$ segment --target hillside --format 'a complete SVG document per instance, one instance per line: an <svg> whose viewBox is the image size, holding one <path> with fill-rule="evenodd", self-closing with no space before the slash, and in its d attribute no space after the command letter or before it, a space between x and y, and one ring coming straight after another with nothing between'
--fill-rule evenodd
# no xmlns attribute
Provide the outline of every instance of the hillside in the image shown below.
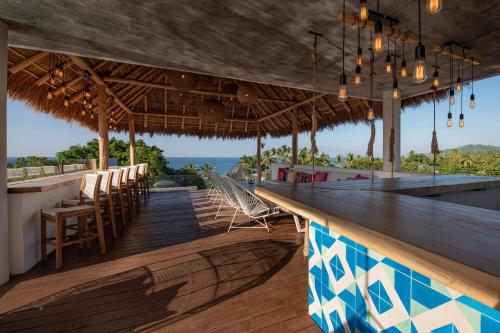
<svg viewBox="0 0 500 333"><path fill-rule="evenodd" d="M442 153L448 153L454 150L458 150L460 152L479 153L483 153L493 151L500 151L500 147L498 146L487 145L475 144L470 144L463 146L459 147L445 150L442 151Z"/></svg>

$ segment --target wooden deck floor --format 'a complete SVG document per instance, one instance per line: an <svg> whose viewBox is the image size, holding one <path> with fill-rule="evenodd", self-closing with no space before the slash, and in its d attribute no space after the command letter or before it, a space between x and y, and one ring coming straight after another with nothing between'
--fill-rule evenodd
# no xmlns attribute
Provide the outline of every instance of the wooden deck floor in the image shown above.
<svg viewBox="0 0 500 333"><path fill-rule="evenodd" d="M153 193L147 205L130 225L121 232L118 240L108 243L108 253L104 256L98 255L96 243L88 252L68 248L64 255L64 270L56 272L52 253L48 264L39 264L26 274L12 278L8 283L0 287L0 332L62 332L71 331L108 332L320 332L307 314L307 264L301 256L302 235L298 235L291 219L281 219L273 224L274 230L269 234L264 230L242 230L226 233L229 217L214 221L215 209L208 205L204 191L193 192Z"/></svg>

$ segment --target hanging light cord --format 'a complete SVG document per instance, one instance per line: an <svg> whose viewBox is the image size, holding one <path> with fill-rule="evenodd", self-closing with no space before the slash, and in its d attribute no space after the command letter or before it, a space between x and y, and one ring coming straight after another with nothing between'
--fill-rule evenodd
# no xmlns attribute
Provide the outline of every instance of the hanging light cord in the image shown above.
<svg viewBox="0 0 500 333"><path fill-rule="evenodd" d="M474 92L474 59L475 58L471 57L471 68L472 74L471 81L472 95Z"/></svg>
<svg viewBox="0 0 500 333"><path fill-rule="evenodd" d="M417 0L418 2L418 19L419 23L418 27L419 31L419 44L421 44L421 4L421 0Z"/></svg>
<svg viewBox="0 0 500 333"><path fill-rule="evenodd" d="M343 31L342 50L342 72L344 75L345 71L344 65L345 61L345 0L343 0L343 13L342 11L343 19Z"/></svg>

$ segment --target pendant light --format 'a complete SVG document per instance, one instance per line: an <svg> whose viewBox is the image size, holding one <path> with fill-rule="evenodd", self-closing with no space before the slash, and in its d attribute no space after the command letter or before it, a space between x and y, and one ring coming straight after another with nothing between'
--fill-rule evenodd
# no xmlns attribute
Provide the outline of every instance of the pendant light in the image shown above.
<svg viewBox="0 0 500 333"><path fill-rule="evenodd" d="M393 67L390 52L390 44L389 35L387 38L387 48L386 65L386 72L387 74L391 74L393 71Z"/></svg>
<svg viewBox="0 0 500 333"><path fill-rule="evenodd" d="M439 78L438 66L437 61L437 53L435 53L435 62L434 66L433 66L435 70L434 69L433 77L433 81L432 86L433 84L434 89L438 89L440 83Z"/></svg>
<svg viewBox="0 0 500 333"><path fill-rule="evenodd" d="M375 24L375 28L374 45L374 51L378 54L380 54L383 50L383 27L382 23L380 19L379 8L379 0L377 0L377 16Z"/></svg>
<svg viewBox="0 0 500 333"><path fill-rule="evenodd" d="M450 45L450 80L449 85L450 89L449 94L449 105L454 105L455 103L455 99L453 86L452 82L453 78L453 51Z"/></svg>
<svg viewBox="0 0 500 333"><path fill-rule="evenodd" d="M426 10L429 14L433 15L441 11L442 7L442 0L427 0L426 3Z"/></svg>
<svg viewBox="0 0 500 333"><path fill-rule="evenodd" d="M68 72L67 69L64 73L64 78L63 85L61 88L61 90L64 95L64 101L63 103L64 107L69 107L69 99L67 93L67 86ZM66 59L65 61L66 69L67 67L67 58L64 59Z"/></svg>
<svg viewBox="0 0 500 333"><path fill-rule="evenodd" d="M399 95L398 82L396 77L394 77L393 82L393 86L392 95L393 99L399 99L400 96Z"/></svg>
<svg viewBox="0 0 500 333"><path fill-rule="evenodd" d="M347 99L347 77L345 73L345 20L343 20L343 27L342 48L342 73L340 76L339 85L338 96L338 100L344 103ZM345 16L345 0L343 0L343 10L342 14L344 18Z"/></svg>
<svg viewBox="0 0 500 333"><path fill-rule="evenodd" d="M392 95L393 99L399 99L400 95L400 93L398 87L398 83L396 71L396 60L398 56L397 53L397 42L395 38L394 41L394 50L395 48L394 54L393 77L393 84Z"/></svg>
<svg viewBox="0 0 500 333"><path fill-rule="evenodd" d="M457 59L457 68L458 68L457 72L456 87L457 92L461 92L462 86L462 79L460 73L461 67L461 63L459 59ZM463 61L462 63L462 69L463 67Z"/></svg>
<svg viewBox="0 0 500 333"><path fill-rule="evenodd" d="M405 59L405 42L403 39L403 56L402 54L403 59L401 65L401 77L403 78L407 77L408 74L407 63Z"/></svg>
<svg viewBox="0 0 500 333"><path fill-rule="evenodd" d="M362 22L366 22L368 20L369 12L367 5L367 1L365 0L360 0L359 18Z"/></svg>
<svg viewBox="0 0 500 333"><path fill-rule="evenodd" d="M447 127L452 127L452 114L450 110L448 113Z"/></svg>
<svg viewBox="0 0 500 333"><path fill-rule="evenodd" d="M425 63L425 47L422 43L421 34L421 3L420 5L421 0L418 0L418 17L419 37L419 41L416 47L415 52L415 61L413 73L413 81L416 83L423 83L427 78L426 68Z"/></svg>
<svg viewBox="0 0 500 333"><path fill-rule="evenodd" d="M358 65L356 65L355 71L354 82L355 86L361 86L362 82L361 75L361 67Z"/></svg>
<svg viewBox="0 0 500 333"><path fill-rule="evenodd" d="M464 123L463 106L463 91L460 95L460 103L461 101L460 110L459 123L459 127L464 127Z"/></svg>
<svg viewBox="0 0 500 333"><path fill-rule="evenodd" d="M475 108L475 104L474 85L474 60L475 59L471 58L471 86L472 92L470 96L470 99L469 106L472 110L473 109Z"/></svg>
<svg viewBox="0 0 500 333"><path fill-rule="evenodd" d="M362 49L360 43L360 22L361 18L358 18L357 33L357 53L356 62L357 66L363 66L363 58Z"/></svg>
<svg viewBox="0 0 500 333"><path fill-rule="evenodd" d="M372 47L369 48L370 54L370 98L368 102L368 106L367 119L370 120L374 120L374 116L373 103L372 99L373 97L373 90L374 62L374 51ZM369 39L372 40L372 38Z"/></svg>

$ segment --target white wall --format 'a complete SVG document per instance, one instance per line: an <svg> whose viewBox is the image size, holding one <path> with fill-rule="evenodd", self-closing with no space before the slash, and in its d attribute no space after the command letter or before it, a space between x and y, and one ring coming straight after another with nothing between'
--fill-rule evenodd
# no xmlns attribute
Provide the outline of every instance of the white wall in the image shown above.
<svg viewBox="0 0 500 333"><path fill-rule="evenodd" d="M40 223L40 213L41 209L46 208L57 207L63 199L72 199L78 196L80 187L79 183L65 185L61 187L42 192L24 193L12 193L8 194L9 241L8 244L9 248L10 274L12 275L24 273L41 260ZM53 237L55 232L54 224L48 223L47 229L49 237Z"/></svg>

